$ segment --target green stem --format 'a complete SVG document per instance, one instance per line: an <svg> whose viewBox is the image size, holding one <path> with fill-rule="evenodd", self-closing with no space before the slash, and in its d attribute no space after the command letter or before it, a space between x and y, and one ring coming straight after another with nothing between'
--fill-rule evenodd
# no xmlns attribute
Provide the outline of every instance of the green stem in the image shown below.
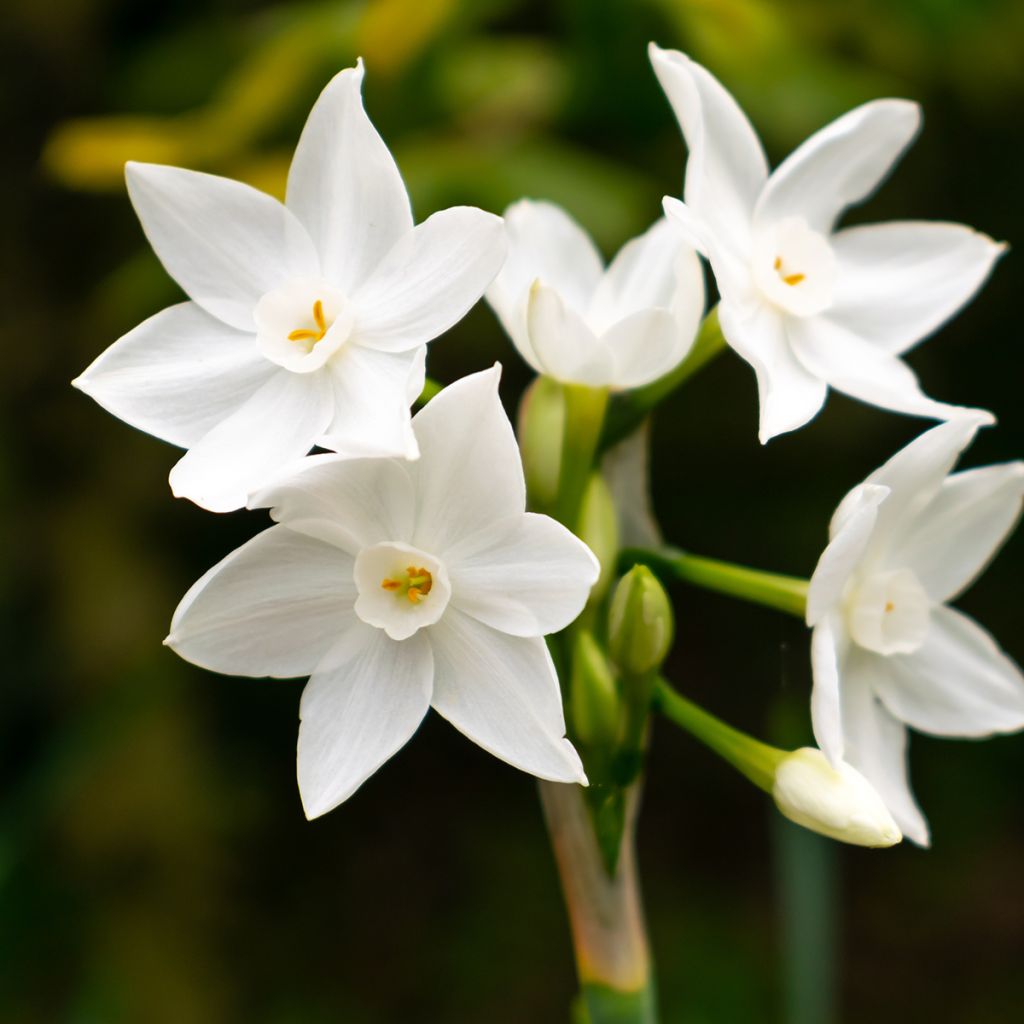
<svg viewBox="0 0 1024 1024"><path fill-rule="evenodd" d="M632 785L626 793L625 825L614 873L610 875L597 840L583 791L579 786L541 781L540 794L568 913L583 1004L586 1008L588 1024L656 1024L657 1016L651 959L645 929L635 854L636 819L639 806L639 784Z"/></svg>
<svg viewBox="0 0 1024 1024"><path fill-rule="evenodd" d="M618 398L609 413L601 439L601 449L605 450L631 434L654 408L727 347L719 322L717 306L704 319L693 346L687 356L678 366L662 377L645 386L626 393Z"/></svg>
<svg viewBox="0 0 1024 1024"><path fill-rule="evenodd" d="M835 844L777 814L773 819L776 902L779 925L784 1005L783 1024L833 1024L838 1020L837 975L841 905L840 886L840 862ZM769 735L778 743L800 747L806 738L806 704L789 692L777 699L770 717Z"/></svg>
<svg viewBox="0 0 1024 1024"><path fill-rule="evenodd" d="M736 597L803 618L806 612L808 581L802 578L753 569L714 559L693 555L671 547L666 547L658 550L628 549L621 553L621 562L625 567L640 562L646 564L659 575L668 576L706 589Z"/></svg>
<svg viewBox="0 0 1024 1024"><path fill-rule="evenodd" d="M662 714L695 737L733 766L758 787L767 792L772 792L776 770L780 761L790 753L763 743L723 722L674 690L666 680L659 678L655 685L655 705Z"/></svg>
<svg viewBox="0 0 1024 1024"><path fill-rule="evenodd" d="M426 377L423 388L417 400L417 404L421 405L425 404L437 395L444 387L444 385L430 377Z"/></svg>
<svg viewBox="0 0 1024 1024"><path fill-rule="evenodd" d="M582 502L595 460L608 400L607 390L578 385L565 385L565 424L560 471L559 489L555 517L573 531L577 529Z"/></svg>

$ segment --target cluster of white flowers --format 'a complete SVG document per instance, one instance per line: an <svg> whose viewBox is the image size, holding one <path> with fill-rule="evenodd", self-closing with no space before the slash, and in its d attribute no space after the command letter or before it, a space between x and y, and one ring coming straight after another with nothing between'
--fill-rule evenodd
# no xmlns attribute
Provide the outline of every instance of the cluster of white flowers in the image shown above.
<svg viewBox="0 0 1024 1024"><path fill-rule="evenodd" d="M172 491L212 511L267 507L276 523L203 575L179 603L167 642L182 658L215 671L253 676L311 676L302 696L297 779L310 818L336 807L410 738L431 706L487 751L543 779L586 784L583 762L567 736L562 690L544 637L569 627L584 609L601 567L568 523L530 512L517 441L498 397L499 366L457 380L411 416L424 385L426 345L459 321L484 294L519 353L537 373L567 386L605 392L639 388L669 374L689 355L706 314L701 254L715 273L723 338L757 373L761 441L809 422L832 388L882 408L947 421L918 438L843 500L809 590L815 735L822 751L797 751L776 772L775 799L794 820L850 841L886 846L904 834L926 844L929 832L906 783L906 726L941 735L977 736L1024 727L1024 677L978 625L945 605L973 580L1016 523L1024 493L1024 464L948 473L988 414L925 397L901 356L971 299L1003 247L962 225L914 222L834 229L844 209L871 194L918 130L919 108L901 99L869 102L816 133L770 174L760 142L736 102L708 72L682 54L651 47L651 60L688 143L684 200L664 199L665 217L626 245L606 268L588 235L551 203L522 199L499 217L470 207L445 209L415 227L399 169L362 107L362 64L337 74L310 112L290 169L285 203L228 179L165 166L128 164L128 191L154 251L189 299L152 317L105 351L75 383L111 413L187 451L169 475Z"/></svg>

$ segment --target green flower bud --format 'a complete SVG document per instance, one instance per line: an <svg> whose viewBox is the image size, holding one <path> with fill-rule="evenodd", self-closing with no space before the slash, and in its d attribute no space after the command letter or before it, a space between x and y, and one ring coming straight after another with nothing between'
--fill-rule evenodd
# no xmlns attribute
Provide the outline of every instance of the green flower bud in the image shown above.
<svg viewBox="0 0 1024 1024"><path fill-rule="evenodd" d="M659 668L667 655L672 643L674 632L672 607L666 592L652 572L645 565L636 565L618 582L612 601L609 618L609 650L612 658L624 674L631 676L643 676Z"/></svg>
<svg viewBox="0 0 1024 1024"><path fill-rule="evenodd" d="M566 414L564 389L558 381L540 375L525 391L520 404L518 420L518 436L530 507L536 510L550 509L558 499L563 441Z"/></svg>
<svg viewBox="0 0 1024 1024"><path fill-rule="evenodd" d="M597 557L601 567L600 576L591 591L590 600L594 602L600 600L607 592L615 569L619 548L617 511L610 491L600 473L593 473L584 494L579 524L579 535Z"/></svg>
<svg viewBox="0 0 1024 1024"><path fill-rule="evenodd" d="M570 716L575 736L583 743L592 747L606 746L614 742L618 731L621 702L615 677L606 656L590 631L581 630L576 635L573 647L573 658L570 688Z"/></svg>

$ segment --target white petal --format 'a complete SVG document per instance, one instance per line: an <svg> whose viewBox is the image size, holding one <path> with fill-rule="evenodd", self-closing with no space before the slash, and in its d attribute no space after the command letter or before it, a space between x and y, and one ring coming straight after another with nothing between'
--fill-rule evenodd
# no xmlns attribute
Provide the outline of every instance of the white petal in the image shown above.
<svg viewBox="0 0 1024 1024"><path fill-rule="evenodd" d="M306 816L311 819L327 813L349 797L372 774L411 738L428 710L431 695L433 667L430 647L421 634L400 643L389 639L384 632L359 622L323 659L304 690L301 698L297 766L299 787Z"/></svg>
<svg viewBox="0 0 1024 1024"><path fill-rule="evenodd" d="M736 303L746 306L760 301L754 290L755 286L752 273L750 252L730 249L715 233L713 227L704 222L690 207L675 198L667 196L661 201L666 217L677 230L685 243L707 258L711 266L721 296L728 303Z"/></svg>
<svg viewBox="0 0 1024 1024"><path fill-rule="evenodd" d="M897 99L882 99L867 103L845 114L810 137L787 158L772 174L758 202L754 218L757 224L769 225L787 217L801 217L815 230L828 233L844 208L861 201L873 192L886 176L917 133L920 123L920 109L914 102Z"/></svg>
<svg viewBox="0 0 1024 1024"><path fill-rule="evenodd" d="M290 677L310 674L326 652L356 620L352 609L356 594L351 555L276 525L261 533L214 566L189 589L174 613L170 634L165 642L184 659L210 670L232 675Z"/></svg>
<svg viewBox="0 0 1024 1024"><path fill-rule="evenodd" d="M424 345L412 353L412 364L407 384L407 405L411 407L420 397L424 389L426 380L426 367L427 347Z"/></svg>
<svg viewBox="0 0 1024 1024"><path fill-rule="evenodd" d="M865 483L889 488L891 493L880 507L873 546L879 555L888 550L931 502L963 450L971 443L979 425L977 421L962 419L941 424L928 430L902 449L868 477Z"/></svg>
<svg viewBox="0 0 1024 1024"><path fill-rule="evenodd" d="M693 345L695 333L684 333L676 317L668 309L648 309L630 315L610 327L600 339L600 344L608 350L614 364L610 383L616 390L640 387L668 373L683 360Z"/></svg>
<svg viewBox="0 0 1024 1024"><path fill-rule="evenodd" d="M244 184L222 177L161 165L130 162L126 166L126 179L130 197L147 237L166 270L194 301L215 317L240 330L254 331L253 310L260 298L292 277L319 277L319 262L311 239L293 214L275 199Z"/></svg>
<svg viewBox="0 0 1024 1024"><path fill-rule="evenodd" d="M410 385L421 381L423 364L420 349L397 353L380 352L360 345L348 344L334 356L327 367L333 389L334 418L316 443L321 447L355 458L370 457L418 458L418 450L412 429L409 397Z"/></svg>
<svg viewBox="0 0 1024 1024"><path fill-rule="evenodd" d="M329 380L323 371L301 375L279 369L244 405L214 428L177 463L170 473L170 485L175 496L184 497L211 511L230 511L244 506L250 493L262 486L290 462L308 452L330 421L333 411Z"/></svg>
<svg viewBox="0 0 1024 1024"><path fill-rule="evenodd" d="M558 292L538 281L530 288L527 315L527 329L529 343L541 372L561 382L597 387L608 386L614 378L614 363L607 344L598 338L576 310L566 304Z"/></svg>
<svg viewBox="0 0 1024 1024"><path fill-rule="evenodd" d="M825 382L809 372L794 355L787 341L782 315L766 305L754 305L744 308L722 300L719 306L720 323L726 340L754 369L757 376L760 399L760 439L763 444L773 437L798 428L812 419L821 408L825 400L827 388Z"/></svg>
<svg viewBox="0 0 1024 1024"><path fill-rule="evenodd" d="M985 467L955 474L946 479L934 499L895 543L901 561L912 569L934 602L948 602L965 590L981 572L1005 541L1019 520L1024 492L1024 462Z"/></svg>
<svg viewBox="0 0 1024 1024"><path fill-rule="evenodd" d="M734 99L707 70L680 52L663 50L652 44L649 48L650 60L683 132L689 152L686 172L685 201L710 228L723 246L736 254L749 250L751 218L755 204L767 178L768 169L764 152L751 124Z"/></svg>
<svg viewBox="0 0 1024 1024"><path fill-rule="evenodd" d="M876 692L895 717L918 730L938 735L975 737L1020 730L1024 725L1024 677L1017 665L1000 650L990 634L962 613L943 606L933 608L928 635L922 647L913 654L890 656L875 682Z"/></svg>
<svg viewBox="0 0 1024 1024"><path fill-rule="evenodd" d="M350 291L363 282L389 250L414 227L408 196L394 159L364 111L361 94L364 71L361 60L356 67L343 70L326 86L309 114L289 170L286 204L306 227L320 255L323 276L343 290Z"/></svg>
<svg viewBox="0 0 1024 1024"><path fill-rule="evenodd" d="M566 212L552 203L524 199L508 207L503 215L508 243L508 254L505 263L487 291L486 296L508 335L531 364L529 344L525 341L527 294L533 282L538 279L560 293L569 304L580 310L586 309L603 273L602 259L592 240Z"/></svg>
<svg viewBox="0 0 1024 1024"><path fill-rule="evenodd" d="M787 323L787 333L793 350L808 371L822 378L833 388L861 401L896 412L938 419L965 417L993 420L991 415L981 410L938 402L923 394L912 370L897 356L855 334L828 315L807 318L790 318Z"/></svg>
<svg viewBox="0 0 1024 1024"><path fill-rule="evenodd" d="M703 310L705 296L702 271L695 249L685 243L682 232L665 218L661 218L643 234L626 243L611 262L600 282L587 310L586 320L597 332L603 331L630 314L655 308L671 309L684 317L688 326L692 319L695 329Z"/></svg>
<svg viewBox="0 0 1024 1024"><path fill-rule="evenodd" d="M813 683L811 702L811 712L814 735L818 745L833 766L837 767L842 763L844 750L840 704L840 684L837 649L839 625L829 616L819 622L812 631L811 652Z"/></svg>
<svg viewBox="0 0 1024 1024"><path fill-rule="evenodd" d="M896 222L843 229L830 240L839 266L831 316L862 337L894 353L902 353L935 330L964 306L982 286L1005 247L985 235L960 224L921 222Z"/></svg>
<svg viewBox="0 0 1024 1024"><path fill-rule="evenodd" d="M184 448L195 444L220 421L235 412L275 371L275 367L260 355L253 335L230 328L190 301L164 309L109 346L73 384L119 418L141 430Z"/></svg>
<svg viewBox="0 0 1024 1024"><path fill-rule="evenodd" d="M407 466L416 486L417 525L412 544L443 558L448 548L495 521L525 511L525 482L516 438L498 395L500 364L490 370L470 375L446 387L414 417L413 424L421 452L420 460Z"/></svg>
<svg viewBox="0 0 1024 1024"><path fill-rule="evenodd" d="M517 636L540 636L559 631L577 619L599 574L599 563L586 545L559 523L545 515L527 513L496 523L448 550L446 560L455 607L498 630Z"/></svg>
<svg viewBox="0 0 1024 1024"><path fill-rule="evenodd" d="M557 677L544 639L508 636L450 607L442 621L430 629L429 636L434 656L435 678L432 706L465 735L493 755L537 777L554 781L587 783L578 754L565 736L565 726Z"/></svg>
<svg viewBox="0 0 1024 1024"><path fill-rule="evenodd" d="M829 543L820 558L810 580L808 591L806 618L808 625L813 627L840 604L847 581L855 571L870 541L876 522L879 506L889 494L889 488L863 483L847 495L834 518L834 525Z"/></svg>
<svg viewBox="0 0 1024 1024"><path fill-rule="evenodd" d="M357 317L353 335L361 344L386 351L412 350L442 334L465 316L482 295L502 265L505 254L505 241L501 218L470 207L456 207L436 213L398 241L352 298Z"/></svg>
<svg viewBox="0 0 1024 1024"><path fill-rule="evenodd" d="M873 663L887 659L852 648L843 665L842 714L845 742L845 759L864 775L877 790L905 836L922 847L930 844L929 827L911 791L908 777L907 748L907 731L904 725L893 718L875 696L871 687Z"/></svg>
<svg viewBox="0 0 1024 1024"><path fill-rule="evenodd" d="M335 455L316 455L301 460L287 469L284 474L250 497L249 508L269 507L273 518L289 528L337 545L354 556L366 547L387 541L409 543L414 531L416 505L413 484L404 462L391 459L352 459Z"/></svg>

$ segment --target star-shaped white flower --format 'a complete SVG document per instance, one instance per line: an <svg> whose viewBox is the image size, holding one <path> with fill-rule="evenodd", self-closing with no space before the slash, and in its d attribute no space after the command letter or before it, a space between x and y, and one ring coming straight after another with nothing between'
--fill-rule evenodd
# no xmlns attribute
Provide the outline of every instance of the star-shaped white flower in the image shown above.
<svg viewBox="0 0 1024 1024"><path fill-rule="evenodd" d="M703 312L706 294L698 255L664 219L625 245L606 270L594 242L564 210L549 202L522 200L509 207L504 215L509 244L507 261L487 292L487 298L520 354L534 370L564 383L627 389L644 385L673 369L691 349Z"/></svg>
<svg viewBox="0 0 1024 1024"><path fill-rule="evenodd" d="M244 506L247 495L316 444L351 457L398 455L417 457L409 407L423 384L425 344L448 329L472 307L503 263L505 246L500 217L462 206L437 213L415 228L407 194L394 159L362 109L362 62L331 80L310 113L291 164L285 205L243 183L169 166L129 163L126 170L129 194L156 254L191 300L157 313L108 349L74 383L110 411L136 427L189 450L170 473L173 492L215 512Z"/></svg>
<svg viewBox="0 0 1024 1024"><path fill-rule="evenodd" d="M763 441L806 424L821 409L829 386L862 401L894 411L938 419L952 419L968 410L928 399L901 355L956 313L982 285L1005 246L963 225L933 222L895 222L834 230L842 211L874 192L920 128L919 106L900 99L882 99L864 104L812 135L771 174L757 134L733 98L708 71L679 52L662 50L652 44L650 54L654 69L680 123L689 150L684 193L686 204L666 196L665 211L709 259L721 294L720 323L727 342L755 369L760 393L760 437Z"/></svg>
<svg viewBox="0 0 1024 1024"><path fill-rule="evenodd" d="M457 381L432 400L412 421L421 458L346 460L335 455L313 456L252 500L253 506L270 506L278 523L237 550L197 581L176 609L167 643L185 659L212 670L238 675L286 677L312 675L302 695L297 775L304 807L312 819L344 801L412 736L430 706L490 753L543 779L586 783L580 759L566 737L559 684L543 635L563 629L579 615L600 569L590 550L553 518L525 512L525 487L517 443L497 394L500 367Z"/></svg>
<svg viewBox="0 0 1024 1024"><path fill-rule="evenodd" d="M810 581L806 620L812 628L813 677L812 715L817 743L835 765L844 757L878 789L904 833L922 846L928 843L928 826L911 793L906 772L906 725L933 735L979 737L1024 728L1024 675L975 621L946 606L973 582L1006 539L1019 518L1024 497L1024 462L1013 462L949 474L959 455L973 439L978 423L960 419L934 427L906 447L843 499L832 520L828 544Z"/></svg>

